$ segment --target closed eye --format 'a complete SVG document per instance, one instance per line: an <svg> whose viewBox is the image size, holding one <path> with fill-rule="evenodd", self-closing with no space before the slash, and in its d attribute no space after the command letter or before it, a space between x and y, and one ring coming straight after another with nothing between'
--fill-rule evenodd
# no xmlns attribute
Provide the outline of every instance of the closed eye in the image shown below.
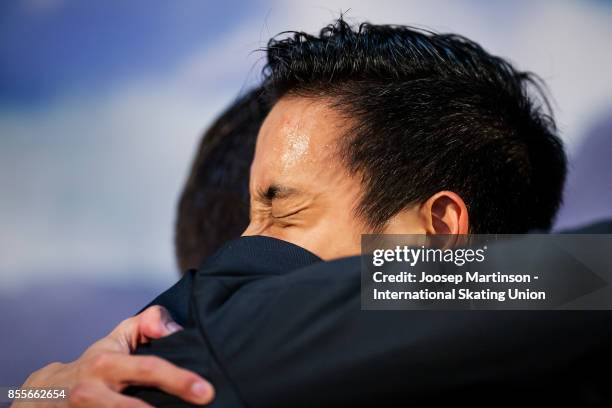
<svg viewBox="0 0 612 408"><path fill-rule="evenodd" d="M281 219L290 217L295 215L299 213L305 209L306 208L300 208L287 212L279 214L281 215L274 214L274 212L273 210L271 215L273 219Z"/></svg>

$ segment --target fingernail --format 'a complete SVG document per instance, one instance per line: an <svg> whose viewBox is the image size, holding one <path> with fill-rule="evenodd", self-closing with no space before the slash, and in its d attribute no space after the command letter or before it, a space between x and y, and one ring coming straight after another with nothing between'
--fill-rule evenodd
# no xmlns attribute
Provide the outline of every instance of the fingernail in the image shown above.
<svg viewBox="0 0 612 408"><path fill-rule="evenodd" d="M169 332L169 334L172 334L178 331L184 329L180 325L173 321L171 321L166 323L166 327Z"/></svg>
<svg viewBox="0 0 612 408"><path fill-rule="evenodd" d="M201 397L205 397L209 394L211 387L208 383L199 381L192 384L191 388L191 392L196 396Z"/></svg>

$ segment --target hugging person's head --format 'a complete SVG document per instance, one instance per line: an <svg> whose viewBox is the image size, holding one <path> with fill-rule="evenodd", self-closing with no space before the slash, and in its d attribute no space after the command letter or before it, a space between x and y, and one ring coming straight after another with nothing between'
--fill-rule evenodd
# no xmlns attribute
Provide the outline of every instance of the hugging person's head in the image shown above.
<svg viewBox="0 0 612 408"><path fill-rule="evenodd" d="M407 233L521 233L536 229L549 230L560 203L566 168L565 154L547 110L548 103L530 74L516 70L510 63L483 50L478 44L457 35L435 34L401 26L361 25L353 28L341 19L315 36L297 32L269 42L264 86L273 106L259 133L250 179L251 219L245 234L263 234L294 242L326 258L358 253L361 232Z"/></svg>
<svg viewBox="0 0 612 408"><path fill-rule="evenodd" d="M175 247L177 262L181 271L199 267L204 259L216 251L229 240L239 237L249 223L249 194L248 187L250 166L253 158L258 130L269 111L267 101L260 97L261 89L257 88L243 95L227 108L204 133L192 163L189 175L178 202L175 235Z"/></svg>

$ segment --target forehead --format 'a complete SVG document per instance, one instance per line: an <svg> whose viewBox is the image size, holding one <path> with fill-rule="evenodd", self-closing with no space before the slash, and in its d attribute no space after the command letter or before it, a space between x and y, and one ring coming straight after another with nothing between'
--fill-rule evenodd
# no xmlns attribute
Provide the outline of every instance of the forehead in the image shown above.
<svg viewBox="0 0 612 408"><path fill-rule="evenodd" d="M274 106L265 120L258 135L256 151L251 172L252 181L267 182L273 177L275 182L279 182L286 178L296 178L304 172L320 172L329 168L332 163L331 157L335 154L335 148L346 120L324 100L315 98L293 97L283 97Z"/></svg>

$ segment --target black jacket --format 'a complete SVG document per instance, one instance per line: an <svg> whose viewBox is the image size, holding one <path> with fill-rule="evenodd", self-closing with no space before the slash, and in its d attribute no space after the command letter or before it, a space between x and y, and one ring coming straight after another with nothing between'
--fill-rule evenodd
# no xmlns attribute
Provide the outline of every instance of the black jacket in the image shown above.
<svg viewBox="0 0 612 408"><path fill-rule="evenodd" d="M360 257L353 257L324 263L308 251L286 242L264 237L244 237L230 243L197 271L191 272L152 303L166 306L185 330L140 347L137 353L158 355L202 375L216 385L217 395L212 407L405 406L417 404L467 403L471 406L567 406L612 406L612 316L610 312L546 311L362 311L360 307ZM126 391L157 406L185 406L184 402L155 389L134 387Z"/></svg>

